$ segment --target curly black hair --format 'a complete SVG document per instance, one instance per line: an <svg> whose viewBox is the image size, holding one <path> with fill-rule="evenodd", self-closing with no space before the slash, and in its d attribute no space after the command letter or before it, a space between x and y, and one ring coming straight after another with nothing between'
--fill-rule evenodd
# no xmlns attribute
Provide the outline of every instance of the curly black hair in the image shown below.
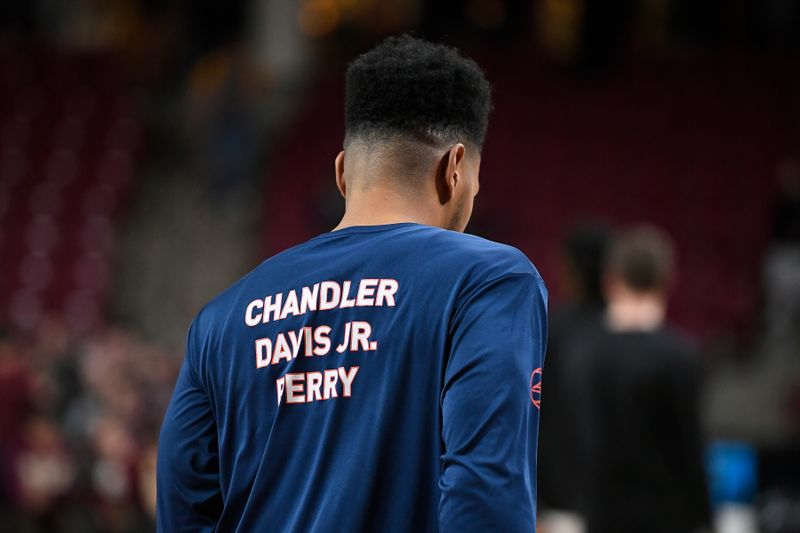
<svg viewBox="0 0 800 533"><path fill-rule="evenodd" d="M479 66L472 60L461 55L456 49L406 35L390 37L352 62L346 73L345 119L346 142L355 138L384 140L394 136L405 136L428 142L469 142L480 148L484 141L491 104L491 88Z"/></svg>

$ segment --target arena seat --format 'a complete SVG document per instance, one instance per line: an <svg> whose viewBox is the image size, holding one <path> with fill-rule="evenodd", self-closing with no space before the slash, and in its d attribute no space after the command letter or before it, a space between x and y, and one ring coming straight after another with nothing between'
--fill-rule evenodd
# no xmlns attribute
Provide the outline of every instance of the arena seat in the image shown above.
<svg viewBox="0 0 800 533"><path fill-rule="evenodd" d="M72 52L37 44L6 43L0 49L0 140L0 251L0 319L23 328L33 327L47 314L62 315L75 330L85 331L102 319L108 285L108 271L113 242L113 228L129 195L136 161L140 155L142 136L134 103L112 57L102 54Z"/></svg>

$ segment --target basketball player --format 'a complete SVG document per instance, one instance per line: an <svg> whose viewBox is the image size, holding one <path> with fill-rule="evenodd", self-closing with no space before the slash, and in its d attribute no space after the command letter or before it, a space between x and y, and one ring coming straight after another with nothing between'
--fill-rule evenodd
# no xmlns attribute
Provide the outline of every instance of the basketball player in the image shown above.
<svg viewBox="0 0 800 533"><path fill-rule="evenodd" d="M158 530L163 531L271 532L474 531L533 532L535 527L536 467L539 380L546 338L546 290L532 262L514 248L464 234L478 190L478 172L490 106L490 87L478 66L450 48L405 36L391 38L355 60L347 71L345 147L335 159L336 183L346 203L346 213L336 229L270 258L207 305L190 326L184 363L162 428L158 460Z"/></svg>

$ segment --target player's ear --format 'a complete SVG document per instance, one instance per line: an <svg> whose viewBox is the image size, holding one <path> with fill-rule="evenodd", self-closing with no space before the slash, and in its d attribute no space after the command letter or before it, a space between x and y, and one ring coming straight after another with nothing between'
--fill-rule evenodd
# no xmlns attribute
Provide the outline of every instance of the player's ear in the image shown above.
<svg viewBox="0 0 800 533"><path fill-rule="evenodd" d="M457 187L462 184L463 173L462 164L465 154L465 146L461 143L457 143L450 148L443 156L438 167L436 175L436 186L440 204L446 204L455 196Z"/></svg>
<svg viewBox="0 0 800 533"><path fill-rule="evenodd" d="M340 151L335 160L335 168L336 184L342 196L342 197L346 199L346 183L344 175L344 165L345 153L344 151Z"/></svg>

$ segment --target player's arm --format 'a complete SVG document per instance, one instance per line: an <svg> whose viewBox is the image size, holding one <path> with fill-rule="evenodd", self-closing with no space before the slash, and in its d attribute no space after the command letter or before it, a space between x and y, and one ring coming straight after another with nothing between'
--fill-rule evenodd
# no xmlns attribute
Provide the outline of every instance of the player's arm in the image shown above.
<svg viewBox="0 0 800 533"><path fill-rule="evenodd" d="M219 468L216 424L207 393L201 384L194 366L195 357L193 339L194 326L190 328L186 354L160 433L157 466L157 528L159 532L213 532L222 510L222 502L219 478Z"/></svg>
<svg viewBox="0 0 800 533"><path fill-rule="evenodd" d="M451 353L446 367L442 403L443 442L442 471L439 483L441 494L439 513L440 532L498 531L531 533L535 527L536 501L536 461L539 415L538 407L531 400L530 388L532 372L542 366L546 341L546 292L540 278L534 274L521 273L506 275L483 283L469 295L457 310L451 326Z"/></svg>

